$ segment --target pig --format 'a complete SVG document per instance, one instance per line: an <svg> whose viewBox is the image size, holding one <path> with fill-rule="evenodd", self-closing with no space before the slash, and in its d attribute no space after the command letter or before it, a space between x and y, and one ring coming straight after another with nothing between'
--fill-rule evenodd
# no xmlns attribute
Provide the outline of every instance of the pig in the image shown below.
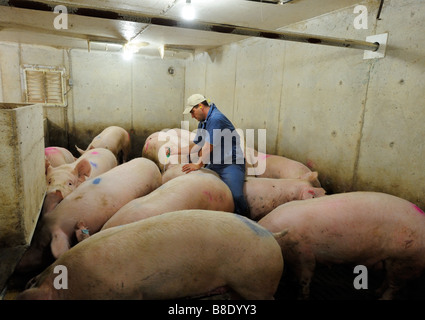
<svg viewBox="0 0 425 320"><path fill-rule="evenodd" d="M46 214L52 210L60 201L68 195L83 182L88 178L93 178L117 166L117 161L115 156L110 150L103 148L96 148L88 151L78 158L74 163L61 165L55 168L50 165L47 169L47 173L46 177L47 185L46 197L43 206L42 214Z"/></svg>
<svg viewBox="0 0 425 320"><path fill-rule="evenodd" d="M312 187L312 185L317 178L317 172L311 172L306 176L307 180L299 179L283 179L261 178L247 177L247 178L244 184L244 193L250 212L250 218L257 221L280 205L287 202L295 200L302 200L324 196L326 192L323 188Z"/></svg>
<svg viewBox="0 0 425 320"><path fill-rule="evenodd" d="M162 142L158 141L158 138L160 131L158 131L151 134L146 138L142 151L142 157L149 159L155 162L158 166L159 168L158 154L158 150L160 146L159 144L162 144L161 145L167 141Z"/></svg>
<svg viewBox="0 0 425 320"><path fill-rule="evenodd" d="M175 128L173 129L164 129L164 130L152 133L146 140L142 150L142 157L145 157L155 162L162 172L165 172L170 167L179 163L188 163L189 161L188 156L189 152L194 146L193 140L196 134L184 129ZM178 154L167 155L166 149L175 152L180 148L180 155Z"/></svg>
<svg viewBox="0 0 425 320"><path fill-rule="evenodd" d="M65 148L56 146L51 146L53 147L46 147L45 150L46 170L48 166L56 167L62 165L62 164L66 164L74 162L76 159L70 151Z"/></svg>
<svg viewBox="0 0 425 320"><path fill-rule="evenodd" d="M197 154L199 149L193 141L196 135L195 133L184 129L174 128L166 131L166 135L170 135L169 141L162 145L162 148L158 152L158 156L159 160L163 166L163 172L176 165L181 164L188 164L190 159L189 154L193 152Z"/></svg>
<svg viewBox="0 0 425 320"><path fill-rule="evenodd" d="M280 248L274 235L251 220L233 213L207 210L183 210L166 213L125 225L104 230L79 243L64 254L29 283L27 289L18 294L17 299L67 299L71 300L118 299L140 299L157 300L191 298L210 292L217 288L227 288L243 299L255 300L274 299L284 267L284 262ZM55 278L59 274L54 269L58 267L67 269L68 289L55 289Z"/></svg>
<svg viewBox="0 0 425 320"><path fill-rule="evenodd" d="M316 263L329 264L344 264L363 265L367 267L378 266L383 262L386 272L386 279L377 293L382 294L380 299L393 299L400 288L406 281L420 276L425 266L425 213L411 202L393 195L379 192L363 191L350 192L330 195L312 199L292 201L281 205L262 218L258 223L270 231L274 232L286 229L288 234L278 240L286 263L294 272L300 283L300 298L307 299L309 295L309 286L314 273Z"/></svg>
<svg viewBox="0 0 425 320"><path fill-rule="evenodd" d="M305 165L300 162L281 156L262 153L252 148L246 148L246 154L245 152L247 173L256 177L269 178L286 178L305 179L312 171ZM322 187L318 177L312 182L314 187ZM265 161L265 171L261 170L264 166L260 165L259 161ZM254 174L250 174L253 170Z"/></svg>
<svg viewBox="0 0 425 320"><path fill-rule="evenodd" d="M162 184L164 184L170 180L180 176L186 175L186 173L182 171L182 168L184 164L173 164L168 167L162 174ZM200 169L189 173L209 173L215 175L218 177L220 176L217 173L212 170L206 168L202 168Z"/></svg>
<svg viewBox="0 0 425 320"><path fill-rule="evenodd" d="M84 182L63 200L47 215L43 216L40 222L40 227L36 231L30 247L23 256L17 270L26 270L33 269L46 262L42 257L51 255L55 260L74 245L79 230L90 230L91 235L100 230L105 222L117 211L128 202L151 192L161 185L161 174L158 168L151 160L139 157L120 165L94 178Z"/></svg>
<svg viewBox="0 0 425 320"><path fill-rule="evenodd" d="M171 180L149 194L131 201L119 209L103 226L101 230L125 224L144 219L167 212L188 209L200 209L233 212L234 208L233 198L230 190L226 184L214 173L207 173L194 171Z"/></svg>
<svg viewBox="0 0 425 320"><path fill-rule="evenodd" d="M109 149L116 157L119 163L125 163L128 159L129 154L131 151L131 145L130 136L128 132L123 128L118 126L109 126L96 136L89 145L86 150L81 150L76 144L75 146L77 150L81 155L91 149L98 148L102 148Z"/></svg>

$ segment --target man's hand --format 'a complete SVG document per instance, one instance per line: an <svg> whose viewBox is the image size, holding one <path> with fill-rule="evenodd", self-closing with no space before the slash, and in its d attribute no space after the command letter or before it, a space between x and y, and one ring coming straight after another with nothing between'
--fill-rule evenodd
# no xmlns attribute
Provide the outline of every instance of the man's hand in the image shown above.
<svg viewBox="0 0 425 320"><path fill-rule="evenodd" d="M203 167L202 163L197 164L193 163L188 163L190 164L186 164L182 167L182 171L186 173L190 173L189 172L198 170Z"/></svg>

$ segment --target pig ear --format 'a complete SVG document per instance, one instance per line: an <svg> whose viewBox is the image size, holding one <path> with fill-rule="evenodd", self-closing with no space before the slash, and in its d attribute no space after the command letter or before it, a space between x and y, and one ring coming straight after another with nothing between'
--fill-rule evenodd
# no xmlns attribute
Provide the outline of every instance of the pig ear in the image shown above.
<svg viewBox="0 0 425 320"><path fill-rule="evenodd" d="M305 188L302 192L301 197L302 200L314 198L320 197L325 195L326 191L322 188L307 187L309 188Z"/></svg>
<svg viewBox="0 0 425 320"><path fill-rule="evenodd" d="M57 204L63 200L63 196L60 190L57 190L53 193L47 193L43 204L42 213L43 215L47 214L52 211L53 211Z"/></svg>
<svg viewBox="0 0 425 320"><path fill-rule="evenodd" d="M321 187L320 180L319 182L318 176L318 172L316 171L312 172L309 172L301 176L300 179L305 180L311 183L312 186L317 187Z"/></svg>
<svg viewBox="0 0 425 320"><path fill-rule="evenodd" d="M314 180L318 178L318 174L315 170L314 172L309 172L301 176L300 175L300 179L310 181L308 182L313 182Z"/></svg>
<svg viewBox="0 0 425 320"><path fill-rule="evenodd" d="M75 233L78 242L80 242L90 237L89 229L88 228L84 223L85 222L81 221L77 223Z"/></svg>
<svg viewBox="0 0 425 320"><path fill-rule="evenodd" d="M78 175L78 179L82 182L85 181L85 177L89 177L92 169L90 164L88 160L86 159L82 159L82 160L78 162L74 169L74 172Z"/></svg>
<svg viewBox="0 0 425 320"><path fill-rule="evenodd" d="M52 232L51 250L53 255L57 260L63 253L64 253L70 249L70 246L68 237L62 230L58 229Z"/></svg>

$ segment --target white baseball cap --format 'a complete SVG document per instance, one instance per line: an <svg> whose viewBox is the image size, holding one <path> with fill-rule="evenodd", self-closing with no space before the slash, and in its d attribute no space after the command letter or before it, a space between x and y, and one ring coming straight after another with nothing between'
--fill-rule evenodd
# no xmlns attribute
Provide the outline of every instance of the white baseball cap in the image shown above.
<svg viewBox="0 0 425 320"><path fill-rule="evenodd" d="M193 108L194 107L198 105L200 103L206 100L207 100L203 95L199 94L192 94L187 100L186 108L185 109L183 113L184 114L189 114Z"/></svg>

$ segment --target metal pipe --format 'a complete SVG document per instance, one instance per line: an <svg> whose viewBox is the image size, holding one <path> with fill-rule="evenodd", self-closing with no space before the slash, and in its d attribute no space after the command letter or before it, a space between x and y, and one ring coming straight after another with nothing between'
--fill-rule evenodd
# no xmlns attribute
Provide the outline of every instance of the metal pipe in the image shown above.
<svg viewBox="0 0 425 320"><path fill-rule="evenodd" d="M225 24L221 24L199 21L193 21L189 22L162 16L144 14L136 12L111 8L103 8L82 4L76 5L75 3L67 1L45 1L9 0L0 0L0 6L7 6L46 11L53 10L56 5L63 5L67 7L68 13L81 16L126 21L164 26L204 31L238 35L250 37L255 37L297 42L358 49L364 50L377 51L379 47L379 43L375 43L359 40L346 39L322 36L285 31L275 31Z"/></svg>

